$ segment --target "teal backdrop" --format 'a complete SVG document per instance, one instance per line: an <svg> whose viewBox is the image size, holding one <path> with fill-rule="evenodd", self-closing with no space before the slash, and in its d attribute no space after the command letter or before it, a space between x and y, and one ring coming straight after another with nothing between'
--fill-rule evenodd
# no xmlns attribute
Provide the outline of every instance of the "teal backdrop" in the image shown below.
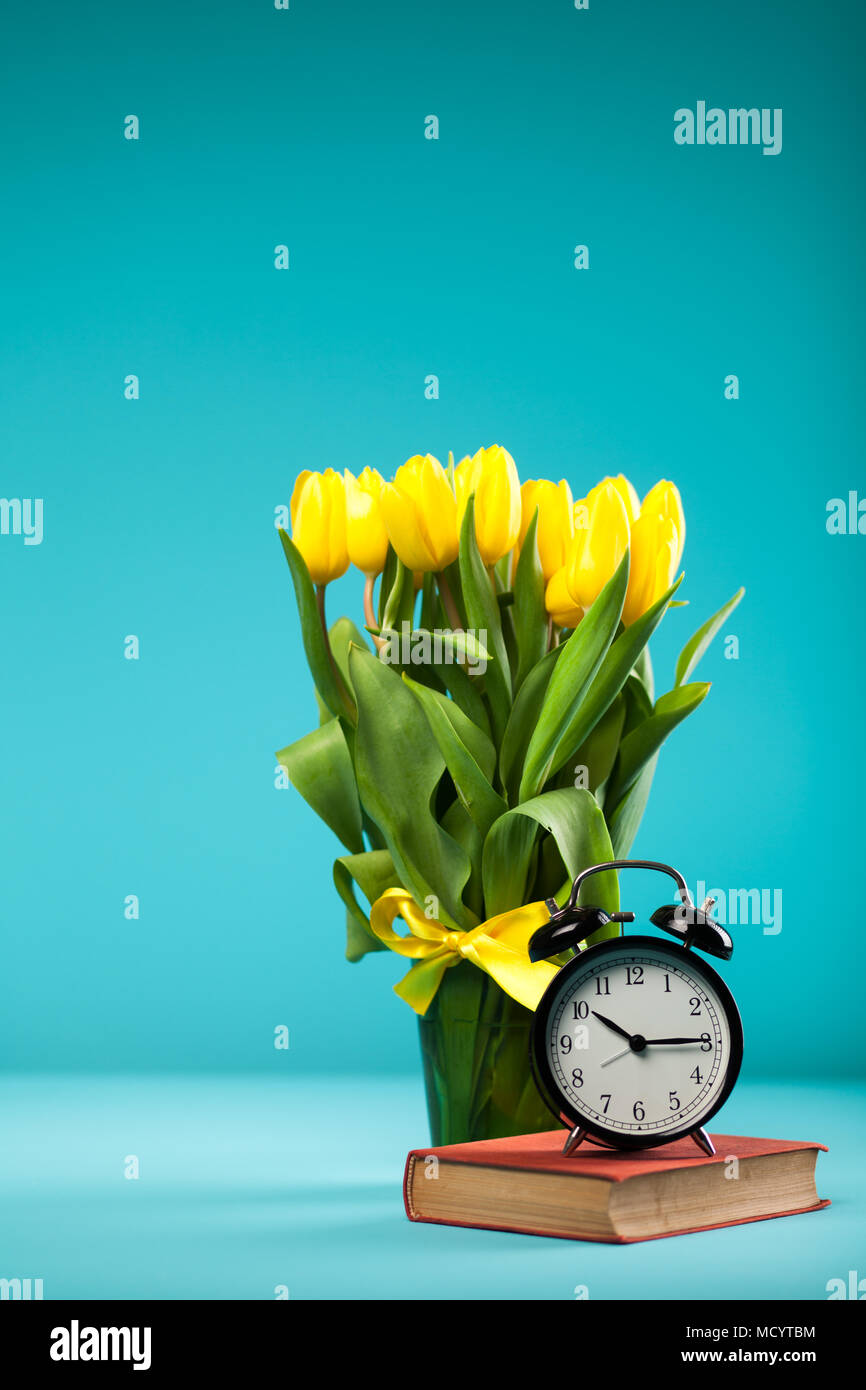
<svg viewBox="0 0 866 1390"><path fill-rule="evenodd" d="M6 16L2 112L4 159L2 396L4 497L44 499L43 543L1 535L3 654L1 1066L12 1071L418 1073L415 1016L390 992L403 964L386 953L349 966L330 868L338 846L293 790L275 786L275 752L316 722L291 586L273 523L301 468L395 468L410 453L506 444L524 476L567 476L577 496L605 473L627 472L642 493L661 475L679 483L687 512L685 608L670 613L652 651L661 689L689 633L743 583L748 594L722 633L739 639L737 660L718 641L699 672L714 683L708 701L665 747L636 852L673 861L693 883L782 892L782 931L740 925L727 976L745 1016L747 1074L796 1080L862 1071L863 602L866 536L827 533L827 502L863 490L863 108L854 73L864 18L854 3L673 3L453 0L427 5L201 0L122 7L48 0ZM698 103L783 109L783 148L677 146L673 112ZM349 575L328 591L330 613L360 614L360 583ZM638 881L629 903L650 908L668 892ZM290 1029L290 1051L274 1051L275 1026ZM123 138L129 114L140 118L140 139ZM274 269L279 244L289 246L290 269ZM128 375L139 376L140 399L124 398ZM739 376L740 399L724 398L728 375ZM573 267L578 244L589 247L589 269ZM123 915L130 894L141 900L138 921ZM428 375L439 376L439 399L424 398ZM439 117L439 140L425 139L427 116ZM124 659L128 636L139 638L140 659Z"/></svg>

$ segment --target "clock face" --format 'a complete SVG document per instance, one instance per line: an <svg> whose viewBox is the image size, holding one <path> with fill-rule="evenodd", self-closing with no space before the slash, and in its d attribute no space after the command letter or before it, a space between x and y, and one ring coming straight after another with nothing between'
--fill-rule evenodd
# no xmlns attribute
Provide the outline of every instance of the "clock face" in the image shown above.
<svg viewBox="0 0 866 1390"><path fill-rule="evenodd" d="M651 937L621 938L587 950L563 968L545 995L536 1018L534 1047L537 1076L554 1107L591 1132L624 1146L661 1143L700 1126L722 1103L734 1084L742 1055L742 1030L733 997L716 973L690 951L668 947Z"/></svg>

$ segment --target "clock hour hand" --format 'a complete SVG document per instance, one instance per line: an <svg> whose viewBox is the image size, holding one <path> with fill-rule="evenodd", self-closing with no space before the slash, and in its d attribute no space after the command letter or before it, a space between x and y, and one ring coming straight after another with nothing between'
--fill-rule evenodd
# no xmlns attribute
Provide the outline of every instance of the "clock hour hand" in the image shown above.
<svg viewBox="0 0 866 1390"><path fill-rule="evenodd" d="M592 1009L592 1015L615 1032L621 1036L631 1041L632 1034L609 1019Z"/></svg>

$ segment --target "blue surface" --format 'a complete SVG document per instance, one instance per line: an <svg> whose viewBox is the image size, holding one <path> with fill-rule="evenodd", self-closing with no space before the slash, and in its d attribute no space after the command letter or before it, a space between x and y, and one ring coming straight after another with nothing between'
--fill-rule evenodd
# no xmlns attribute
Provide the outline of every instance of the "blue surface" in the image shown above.
<svg viewBox="0 0 866 1390"><path fill-rule="evenodd" d="M834 1204L823 1212L624 1247L413 1224L402 1213L401 1179L406 1150L424 1146L427 1135L421 1087L406 1080L198 1078L52 1078L5 1079L0 1088L4 1135L0 1159L0 1229L3 1233L1 1277L43 1278L45 1298L190 1298L273 1299L276 1286L287 1285L291 1299L573 1298L576 1285L587 1285L590 1299L825 1298L827 1280L863 1270L866 1222L860 1197L866 1128L866 1096L862 1087L743 1083L712 1125L715 1131L820 1140L831 1148L818 1159L818 1191ZM123 1166L131 1153L139 1158L139 1179L125 1179Z"/></svg>
<svg viewBox="0 0 866 1390"><path fill-rule="evenodd" d="M279 12L266 0L154 0L142 7L46 0L16 9L4 25L4 172L3 495L45 499L44 543L0 536L3 619L1 1064L5 1071L273 1072L273 1027L291 1029L293 1063L304 1072L418 1072L414 1016L389 992L403 965L387 957L343 964L343 914L329 877L337 845L293 790L274 789L274 751L309 730L316 717L288 575L272 523L300 467L375 465L388 473L413 451L462 452L497 439L511 449L524 476L567 475L578 496L602 474L625 469L642 492L662 475L680 483L688 519L683 598L653 644L660 689L686 636L742 583L748 595L726 630L740 637L738 662L716 645L699 670L714 683L708 700L666 745L636 852L677 863L693 883L783 891L783 931L744 926L727 976L744 1012L749 1056L758 1073L783 1077L862 1076L861 996L866 938L850 915L861 898L865 537L826 534L826 500L862 485L864 316L857 313L864 239L862 5L783 0L696 7L693 1L526 5L525 0L301 2ZM676 147L672 113L699 100L784 108L784 149ZM328 594L329 613L360 615L360 585L348 575ZM590 271L573 270L576 243L590 245ZM274 270L274 245L286 242L292 269ZM740 375L741 399L723 400L727 373ZM122 138L128 112L141 119L139 142ZM140 375L140 400L123 399L126 374ZM123 659L125 635L140 637L140 661ZM426 374L440 375L440 400L424 400ZM428 113L440 116L439 142L422 137ZM140 896L140 920L124 919L126 895Z"/></svg>

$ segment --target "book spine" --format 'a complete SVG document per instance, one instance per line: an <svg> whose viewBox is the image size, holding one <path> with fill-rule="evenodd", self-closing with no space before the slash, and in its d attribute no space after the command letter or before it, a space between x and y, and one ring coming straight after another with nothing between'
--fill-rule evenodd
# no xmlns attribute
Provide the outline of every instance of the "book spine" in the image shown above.
<svg viewBox="0 0 866 1390"><path fill-rule="evenodd" d="M415 1221L420 1220L414 1207L412 1198L415 1166L417 1158L417 1153L413 1151L408 1154L405 1168L403 1186L403 1195L406 1214L410 1220Z"/></svg>

